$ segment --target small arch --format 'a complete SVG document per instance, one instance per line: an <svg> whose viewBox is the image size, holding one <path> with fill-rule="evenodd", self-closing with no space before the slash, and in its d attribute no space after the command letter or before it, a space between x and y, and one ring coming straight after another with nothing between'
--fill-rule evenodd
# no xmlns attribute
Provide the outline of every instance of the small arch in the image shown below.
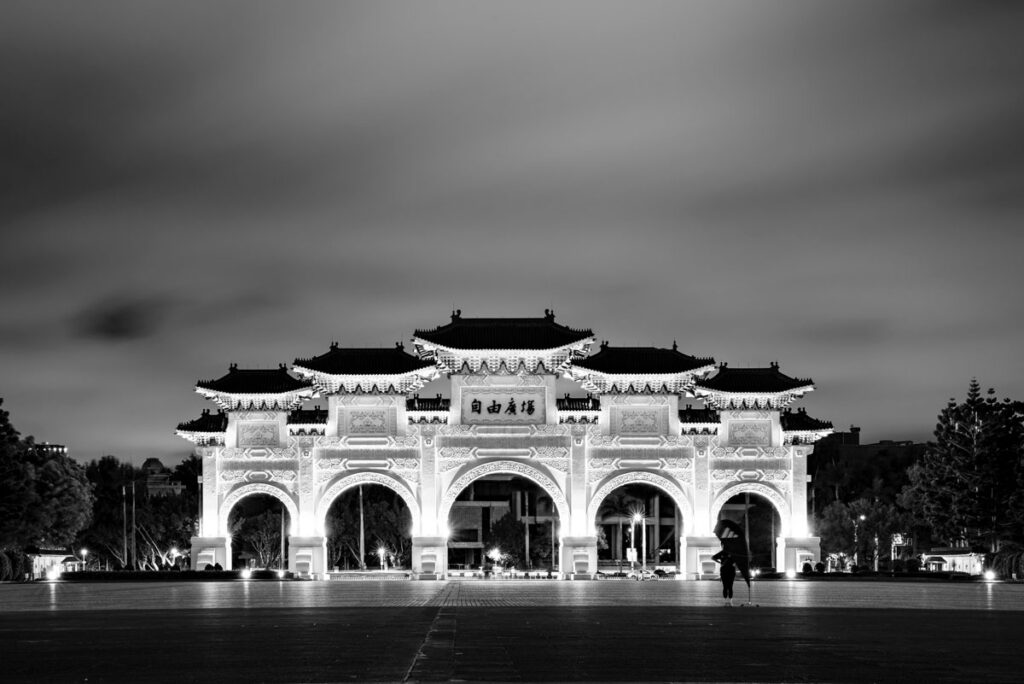
<svg viewBox="0 0 1024 684"><path fill-rule="evenodd" d="M401 497L409 509L412 520L412 537L420 533L421 518L420 507L415 495L404 481L396 477L381 472L365 471L343 476L336 480L317 498L316 513L317 535L324 535L326 526L326 516L335 499L347 490L362 484L372 484L381 485L394 491Z"/></svg>
<svg viewBox="0 0 1024 684"><path fill-rule="evenodd" d="M484 476L497 473L516 475L528 479L545 491L551 498L557 509L562 526L566 526L570 519L568 503L563 491L551 478L536 467L517 461L492 461L471 468L456 478L446 490L442 498L438 513L439 524L446 524L451 509L459 494L472 482Z"/></svg>
<svg viewBox="0 0 1024 684"><path fill-rule="evenodd" d="M791 507L786 495L774 488L762 483L754 482L737 482L726 487L717 495L711 507L711 517L712 525L717 520L722 508L727 501L738 494L748 493L757 494L772 503L779 515L781 522L779 536L786 537L791 536Z"/></svg>
<svg viewBox="0 0 1024 684"><path fill-rule="evenodd" d="M282 502L288 512L290 521L288 536L295 536L299 517L296 503L292 495L282 488L271 484L261 483L249 483L236 488L230 491L220 504L218 517L219 529L223 535L228 536L228 521L232 508L243 499L253 494L267 494Z"/></svg>
<svg viewBox="0 0 1024 684"><path fill-rule="evenodd" d="M633 484L646 484L656 487L672 498L682 515L683 525L682 536L688 536L692 534L694 511L692 502L683 489L672 480L665 476L651 471L640 470L620 472L605 479L598 487L590 499L587 509L587 524L593 527L596 523L598 511L603 500L616 489L623 486Z"/></svg>

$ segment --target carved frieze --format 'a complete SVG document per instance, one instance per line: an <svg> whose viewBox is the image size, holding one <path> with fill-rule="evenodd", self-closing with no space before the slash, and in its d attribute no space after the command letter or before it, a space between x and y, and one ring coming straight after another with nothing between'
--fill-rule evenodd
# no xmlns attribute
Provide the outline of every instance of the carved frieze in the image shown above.
<svg viewBox="0 0 1024 684"><path fill-rule="evenodd" d="M282 461L295 460L299 458L299 453L297 449L291 448L271 448L256 447L252 448L224 448L220 453L220 457L222 461Z"/></svg>
<svg viewBox="0 0 1024 684"><path fill-rule="evenodd" d="M275 421L256 421L252 422L243 422L238 425L238 446L242 448L251 447L277 447L280 443L279 424Z"/></svg>
<svg viewBox="0 0 1024 684"><path fill-rule="evenodd" d="M746 420L744 421L732 421L728 423L728 439L730 446L769 446L771 441L771 422L766 420Z"/></svg>
<svg viewBox="0 0 1024 684"><path fill-rule="evenodd" d="M535 468L524 462L518 461L495 461L479 465L455 480L447 490L442 498L441 509L447 511L461 492L473 481L491 473L508 473L522 476L534 482L544 490L563 511L567 509L567 502L564 494L559 486L547 476Z"/></svg>

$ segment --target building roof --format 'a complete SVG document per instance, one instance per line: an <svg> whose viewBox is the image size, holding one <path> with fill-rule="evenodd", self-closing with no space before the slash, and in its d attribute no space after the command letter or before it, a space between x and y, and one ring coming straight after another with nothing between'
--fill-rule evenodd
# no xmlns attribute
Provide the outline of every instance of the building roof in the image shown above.
<svg viewBox="0 0 1024 684"><path fill-rule="evenodd" d="M328 411L317 406L312 409L295 409L290 412L287 419L287 424L326 424L328 417Z"/></svg>
<svg viewBox="0 0 1024 684"><path fill-rule="evenodd" d="M210 413L209 409L204 409L201 416L196 419L178 424L177 429L184 432L209 433L220 433L226 430L228 419L227 415L222 411L218 411L215 413Z"/></svg>
<svg viewBox="0 0 1024 684"><path fill-rule="evenodd" d="M716 375L708 379L699 380L695 383L698 388L725 393L746 393L769 394L788 392L800 388L810 388L813 384L812 379L802 379L789 377L780 371L777 362L766 368L730 368L725 364L721 364Z"/></svg>
<svg viewBox="0 0 1024 684"><path fill-rule="evenodd" d="M589 394L585 397L573 397L567 394L562 398L556 398L556 409L562 411L595 411L600 410L600 400Z"/></svg>
<svg viewBox="0 0 1024 684"><path fill-rule="evenodd" d="M336 343L332 343L328 352L315 357L295 360L295 366L330 375L399 375L413 372L435 365L430 361L424 361L414 355L408 354L400 343L388 348L341 348Z"/></svg>
<svg viewBox="0 0 1024 684"><path fill-rule="evenodd" d="M413 397L406 400L406 409L410 411L446 411L450 409L451 402L449 398L444 398L441 394L437 394L436 397L421 397L416 393Z"/></svg>
<svg viewBox="0 0 1024 684"><path fill-rule="evenodd" d="M460 309L452 313L451 323L429 330L415 330L414 337L451 349L516 349L543 350L567 346L594 337L590 329L574 329L556 323L553 311L546 310L543 318L462 318Z"/></svg>
<svg viewBox="0 0 1024 684"><path fill-rule="evenodd" d="M827 430L831 430L833 426L831 422L819 420L812 417L807 414L804 408L800 408L795 412L789 409L782 412L780 416L781 426L784 431L797 432L807 432Z"/></svg>
<svg viewBox="0 0 1024 684"><path fill-rule="evenodd" d="M711 424L720 422L720 416L718 411L710 408L694 408L688 403L685 408L678 411L679 419L681 424Z"/></svg>
<svg viewBox="0 0 1024 684"><path fill-rule="evenodd" d="M201 381L197 382L197 388L225 394L280 394L310 388L311 384L290 375L285 365L281 365L276 369L238 369L237 364L231 364L227 374L215 380Z"/></svg>
<svg viewBox="0 0 1024 684"><path fill-rule="evenodd" d="M685 373L714 364L714 358L698 358L679 352L675 342L671 349L651 347L611 347L606 340L601 344L599 352L587 358L574 362L574 366L610 375L618 374L629 375L671 374Z"/></svg>

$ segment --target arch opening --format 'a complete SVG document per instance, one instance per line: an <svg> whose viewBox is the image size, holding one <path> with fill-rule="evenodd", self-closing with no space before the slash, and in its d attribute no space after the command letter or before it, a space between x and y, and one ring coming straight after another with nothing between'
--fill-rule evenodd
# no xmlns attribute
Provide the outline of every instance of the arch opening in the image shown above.
<svg viewBox="0 0 1024 684"><path fill-rule="evenodd" d="M772 571L780 567L780 560L777 555L777 538L788 536L784 529L784 516L778 502L760 491L737 488L724 495L728 497L716 502L716 521L726 519L734 521L742 525L749 540L751 568L757 570Z"/></svg>
<svg viewBox="0 0 1024 684"><path fill-rule="evenodd" d="M517 462L492 462L469 470L452 483L442 500L438 518L447 525L448 572L477 574L512 569L538 572L557 571L561 524L567 517L567 503L561 490L548 476L538 470Z"/></svg>
<svg viewBox="0 0 1024 684"><path fill-rule="evenodd" d="M289 508L281 498L265 492L253 492L240 497L230 506L226 506L226 535L230 540L230 568L243 568L285 570L287 566L288 550L288 531L294 523Z"/></svg>
<svg viewBox="0 0 1024 684"><path fill-rule="evenodd" d="M410 567L412 544L412 514L403 497L395 490L377 483L354 484L333 498L325 513L324 529L327 569L336 572L353 570L370 571L386 571Z"/></svg>

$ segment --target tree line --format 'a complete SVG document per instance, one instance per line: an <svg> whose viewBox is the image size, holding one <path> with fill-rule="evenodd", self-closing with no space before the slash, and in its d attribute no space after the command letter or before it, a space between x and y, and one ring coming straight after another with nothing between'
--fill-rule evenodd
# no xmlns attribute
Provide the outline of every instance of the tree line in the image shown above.
<svg viewBox="0 0 1024 684"><path fill-rule="evenodd" d="M1024 407L1024 402L998 398L991 388L984 396L977 380L970 381L965 401L950 400L939 414L932 442L908 448L897 445L879 450L870 461L822 442L813 457L816 463L812 488L814 528L821 538L823 552L846 561L856 557L862 565L873 564L877 556L880 566L900 570L912 563L915 556L933 545L990 553L990 561L1005 573L1024 574Z"/></svg>

